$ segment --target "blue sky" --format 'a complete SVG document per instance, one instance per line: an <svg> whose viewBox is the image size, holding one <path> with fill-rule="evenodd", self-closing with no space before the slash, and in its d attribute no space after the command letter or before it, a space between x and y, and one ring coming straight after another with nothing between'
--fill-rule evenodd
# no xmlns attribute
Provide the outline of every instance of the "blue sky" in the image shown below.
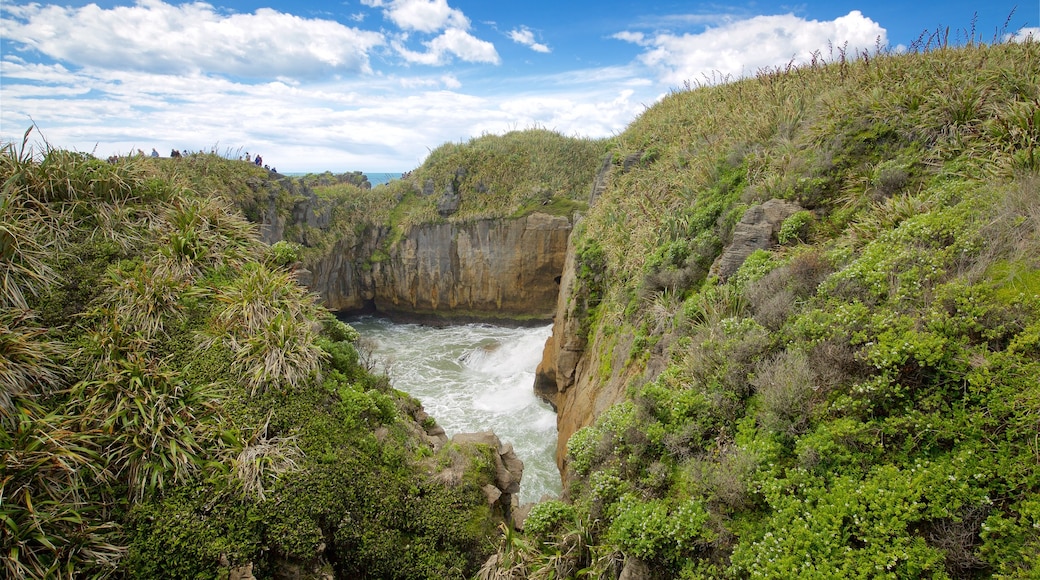
<svg viewBox="0 0 1040 580"><path fill-rule="evenodd" d="M0 6L0 140L17 142L34 121L48 144L106 156L156 148L165 156L173 149L262 154L266 162L284 172L335 171L397 172L413 169L440 143L538 126L574 136L603 137L618 133L647 107L686 81L697 83L752 75L761 68L806 61L815 53L830 61L842 46L850 54L879 45L896 51L949 26L949 41L961 45L970 34L988 43L1007 34L1040 34L1040 0L975 2L948 0L850 2L842 0L787 3L770 0L731 4L705 2L418 0L370 0L331 2L289 0L178 2L171 0L30 2L3 0Z"/></svg>

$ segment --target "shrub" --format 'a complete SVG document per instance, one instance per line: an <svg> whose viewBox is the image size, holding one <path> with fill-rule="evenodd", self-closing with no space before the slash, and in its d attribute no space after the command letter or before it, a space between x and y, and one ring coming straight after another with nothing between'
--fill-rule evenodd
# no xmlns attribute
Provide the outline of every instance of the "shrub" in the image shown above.
<svg viewBox="0 0 1040 580"><path fill-rule="evenodd" d="M762 403L759 413L759 419L765 429L793 437L803 432L809 422L815 388L813 372L808 363L808 358L801 352L788 350L757 364L752 382Z"/></svg>
<svg viewBox="0 0 1040 580"><path fill-rule="evenodd" d="M778 240L781 245L785 245L796 242L805 242L815 219L811 211L803 210L793 214L784 220L778 233Z"/></svg>
<svg viewBox="0 0 1040 580"><path fill-rule="evenodd" d="M548 541L552 536L562 531L563 527L570 524L577 516L576 508L572 505L558 500L550 500L535 504L524 521L524 533L531 536L540 542Z"/></svg>
<svg viewBox="0 0 1040 580"><path fill-rule="evenodd" d="M292 242L281 240L271 245L270 249L273 263L278 266L285 267L289 266L299 261L299 257L302 246Z"/></svg>
<svg viewBox="0 0 1040 580"><path fill-rule="evenodd" d="M631 495L625 495L616 506L616 513L611 522L607 537L621 552L647 561L680 562L697 549L711 543L717 535L706 526L710 518L709 513L699 501L692 499L676 503L659 500L642 501Z"/></svg>

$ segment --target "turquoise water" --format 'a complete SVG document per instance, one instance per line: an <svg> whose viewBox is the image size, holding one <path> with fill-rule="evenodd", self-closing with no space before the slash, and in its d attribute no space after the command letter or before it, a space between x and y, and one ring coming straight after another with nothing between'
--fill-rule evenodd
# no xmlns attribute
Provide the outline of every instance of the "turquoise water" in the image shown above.
<svg viewBox="0 0 1040 580"><path fill-rule="evenodd" d="M370 183L374 186L389 182L394 179L399 179L403 173L365 173Z"/></svg>
<svg viewBox="0 0 1040 580"><path fill-rule="evenodd" d="M513 328L482 324L472 324L435 327L412 324L396 324L383 318L365 317L347 321L362 334L362 341L370 343L379 370L385 370L395 387L419 399L427 412L443 427L449 437L460 432L494 431L502 441L512 443L516 454L525 464L519 497L521 503L538 501L545 495L558 496L561 490L559 473L555 464L556 434L556 416L549 405L537 398L533 392L534 373L552 325L534 328Z"/></svg>

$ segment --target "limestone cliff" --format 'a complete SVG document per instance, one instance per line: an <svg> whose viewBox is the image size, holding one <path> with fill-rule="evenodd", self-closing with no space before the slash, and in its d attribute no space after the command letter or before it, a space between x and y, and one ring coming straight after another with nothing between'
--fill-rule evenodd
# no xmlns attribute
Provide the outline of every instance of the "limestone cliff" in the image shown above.
<svg viewBox="0 0 1040 580"><path fill-rule="evenodd" d="M373 311L398 318L461 321L469 320L546 321L552 318L572 224L570 218L542 212L529 213L521 217L492 219L441 219L400 230L382 224L370 225L360 230L336 231L330 216L335 210L334 203L317 196L307 185L279 176L265 182L253 184L257 199L243 210L258 224L263 242L272 243L283 240L299 243L310 250L297 269L298 280L320 296L330 310L344 312Z"/></svg>
<svg viewBox="0 0 1040 580"><path fill-rule="evenodd" d="M396 243L388 244L386 240L392 234L388 228L369 228L351 244L346 240L336 244L330 253L309 264L298 273L300 281L319 294L330 309L340 311L374 310L384 314L405 317L466 319L549 320L554 310L571 224L568 218L535 213L521 218L452 223L424 224L410 228Z"/></svg>

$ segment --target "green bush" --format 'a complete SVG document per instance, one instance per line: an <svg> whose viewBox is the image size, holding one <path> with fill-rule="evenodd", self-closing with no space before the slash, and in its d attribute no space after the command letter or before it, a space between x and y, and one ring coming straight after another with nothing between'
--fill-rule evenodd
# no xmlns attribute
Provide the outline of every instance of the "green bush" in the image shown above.
<svg viewBox="0 0 1040 580"><path fill-rule="evenodd" d="M545 542L552 536L560 532L564 526L573 521L577 516L576 508L572 505L558 500L550 500L535 504L524 521L524 533L534 538L540 542Z"/></svg>
<svg viewBox="0 0 1040 580"><path fill-rule="evenodd" d="M778 233L778 240L781 245L787 245L794 242L804 242L809 234L811 226L814 220L812 212L806 210L802 210L793 214L784 220Z"/></svg>
<svg viewBox="0 0 1040 580"><path fill-rule="evenodd" d="M632 555L645 561L661 561L671 563L680 563L699 548L709 544L716 538L716 534L707 526L710 516L704 506L696 500L689 500L676 504L660 500L642 501L629 495L621 498L615 506L616 514L611 522L607 536L623 553Z"/></svg>

